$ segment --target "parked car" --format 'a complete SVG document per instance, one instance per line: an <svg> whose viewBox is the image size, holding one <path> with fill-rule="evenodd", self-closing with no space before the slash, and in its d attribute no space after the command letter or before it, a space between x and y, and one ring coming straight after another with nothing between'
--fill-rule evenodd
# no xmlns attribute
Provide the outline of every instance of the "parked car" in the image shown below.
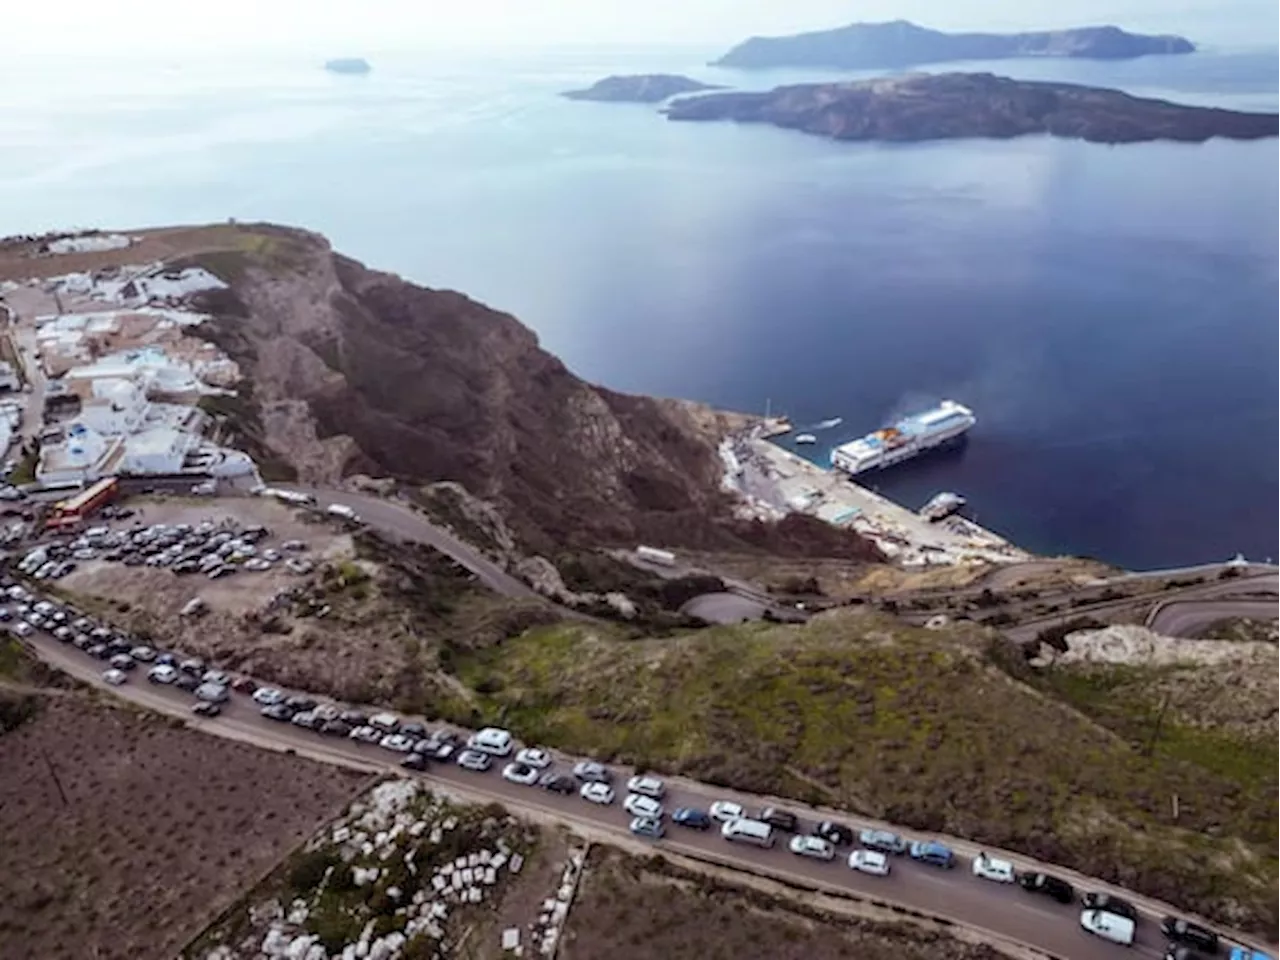
<svg viewBox="0 0 1280 960"><path fill-rule="evenodd" d="M883 852L864 849L858 849L849 854L848 865L853 870L877 876L887 876L890 871L890 863L887 855Z"/></svg>
<svg viewBox="0 0 1280 960"><path fill-rule="evenodd" d="M709 814L712 819L718 822L723 823L746 817L746 809L736 802L721 800L717 800L710 805Z"/></svg>
<svg viewBox="0 0 1280 960"><path fill-rule="evenodd" d="M102 676L104 681L112 685L121 685L127 682L128 676L121 670L112 668L104 672Z"/></svg>
<svg viewBox="0 0 1280 960"><path fill-rule="evenodd" d="M417 742L414 738L406 736L402 734L391 734L383 737L379 742L379 747L396 752L405 753L410 752Z"/></svg>
<svg viewBox="0 0 1280 960"><path fill-rule="evenodd" d="M135 661L146 662L154 662L157 656L157 652L152 647L145 645L140 645L132 648L129 653Z"/></svg>
<svg viewBox="0 0 1280 960"><path fill-rule="evenodd" d="M110 657L110 663L113 668L123 671L131 671L137 667L137 662L126 653L119 653Z"/></svg>
<svg viewBox="0 0 1280 960"><path fill-rule="evenodd" d="M269 706L281 703L285 700L285 696L282 691L272 687L261 687L253 692L252 699L261 706Z"/></svg>
<svg viewBox="0 0 1280 960"><path fill-rule="evenodd" d="M353 728L348 724L340 720L332 720L323 723L319 729L319 732L325 735L347 737L349 736Z"/></svg>
<svg viewBox="0 0 1280 960"><path fill-rule="evenodd" d="M629 794L624 799L623 806L626 811L634 817L652 818L659 819L663 816L664 811L661 803L650 797L637 794Z"/></svg>
<svg viewBox="0 0 1280 960"><path fill-rule="evenodd" d="M662 822L658 818L638 816L631 820L629 828L633 834L652 839L661 839L665 832Z"/></svg>
<svg viewBox="0 0 1280 960"><path fill-rule="evenodd" d="M426 737L428 732L424 724L417 722L405 722L400 724L399 732L404 735L417 739Z"/></svg>
<svg viewBox="0 0 1280 960"><path fill-rule="evenodd" d="M216 703L221 703L226 702L229 698L228 688L223 685L215 683L206 682L199 685L194 692L196 698L207 702Z"/></svg>
<svg viewBox="0 0 1280 960"><path fill-rule="evenodd" d="M1071 884L1066 881L1054 876L1038 872L1030 872L1019 875L1018 882L1025 891L1046 895L1061 903L1068 904L1075 901L1075 891Z"/></svg>
<svg viewBox="0 0 1280 960"><path fill-rule="evenodd" d="M467 749L458 754L457 764L465 769L477 772L487 771L492 765L491 755L478 750Z"/></svg>
<svg viewBox="0 0 1280 960"><path fill-rule="evenodd" d="M1215 933L1202 926L1174 916L1167 916L1161 921L1160 930L1169 940L1190 946L1205 953L1216 954L1220 948L1220 941Z"/></svg>
<svg viewBox="0 0 1280 960"><path fill-rule="evenodd" d="M321 722L312 711L298 711L290 719L290 723L301 728L314 730L318 728Z"/></svg>
<svg viewBox="0 0 1280 960"><path fill-rule="evenodd" d="M793 833L797 832L799 825L797 817L793 814L780 808L768 807L763 810L758 818L762 822L766 823L777 830Z"/></svg>
<svg viewBox="0 0 1280 960"><path fill-rule="evenodd" d="M812 830L813 835L824 838L836 846L849 845L853 843L855 837L855 833L852 828L841 824L829 821L824 821L815 825Z"/></svg>
<svg viewBox="0 0 1280 960"><path fill-rule="evenodd" d="M200 685L200 681L198 677L185 673L179 675L174 682L175 688L186 692L192 692Z"/></svg>
<svg viewBox="0 0 1280 960"><path fill-rule="evenodd" d="M427 770L429 766L429 761L423 754L417 753L409 753L400 762L401 767L421 772Z"/></svg>
<svg viewBox="0 0 1280 960"><path fill-rule="evenodd" d="M713 822L711 817L704 811L694 808L681 808L675 810L672 815L672 823L693 829L706 830L710 828Z"/></svg>
<svg viewBox="0 0 1280 960"><path fill-rule="evenodd" d="M823 838L811 835L796 835L789 841L788 846L792 853L801 856L823 860L833 860L835 851L833 843Z"/></svg>
<svg viewBox="0 0 1280 960"><path fill-rule="evenodd" d="M594 761L582 761L574 765L572 773L574 777L580 781L591 783L602 783L607 784L612 782L613 776L612 772L602 764Z"/></svg>
<svg viewBox="0 0 1280 960"><path fill-rule="evenodd" d="M218 704L211 702L198 702L192 706L192 710L196 715L208 718L217 717L221 712L221 708Z"/></svg>
<svg viewBox="0 0 1280 960"><path fill-rule="evenodd" d="M1013 864L1009 861L992 857L981 851L972 860L971 870L974 876L996 882L1003 883L1013 883L1017 879Z"/></svg>
<svg viewBox="0 0 1280 960"><path fill-rule="evenodd" d="M910 844L905 839L895 833L877 829L865 829L860 832L858 839L860 844L867 849L895 855L900 855L908 852Z"/></svg>
<svg viewBox="0 0 1280 960"><path fill-rule="evenodd" d="M538 778L538 770L526 764L518 762L513 762L505 766L502 772L503 779L513 783L528 786L536 785Z"/></svg>
<svg viewBox="0 0 1280 960"><path fill-rule="evenodd" d="M290 721L295 712L282 703L276 703L262 707L260 713L263 717L277 721L284 722Z"/></svg>
<svg viewBox="0 0 1280 960"><path fill-rule="evenodd" d="M1138 912L1132 903L1119 897L1104 892L1088 892L1083 895L1081 902L1084 908L1089 911L1103 911L1130 920L1136 924L1138 920Z"/></svg>
<svg viewBox="0 0 1280 960"><path fill-rule="evenodd" d="M517 762L539 769L544 769L552 764L552 758L546 750L534 747L527 747L518 751L515 758Z"/></svg>
<svg viewBox="0 0 1280 960"><path fill-rule="evenodd" d="M912 859L931 865L949 869L954 866L954 855L950 848L936 841L917 841L911 843L909 852Z"/></svg>
<svg viewBox="0 0 1280 960"><path fill-rule="evenodd" d="M153 667L147 672L148 680L154 683L164 684L168 685L173 683L179 678L179 673L173 666L165 664L161 664Z"/></svg>
<svg viewBox="0 0 1280 960"><path fill-rule="evenodd" d="M655 800L661 800L665 795L665 785L661 779L650 775L638 775L630 778L627 783L627 789L629 793L651 798Z"/></svg>
<svg viewBox="0 0 1280 960"><path fill-rule="evenodd" d="M296 711L311 711L315 709L318 704L315 700L309 697L301 695L296 695L287 698L284 702Z"/></svg>
<svg viewBox="0 0 1280 960"><path fill-rule="evenodd" d="M539 780L539 785L549 791L565 795L577 792L578 788L578 783L572 776L564 774L544 773Z"/></svg>
<svg viewBox="0 0 1280 960"><path fill-rule="evenodd" d="M349 733L349 738L357 742L372 743L378 743L384 735L381 731L371 726L365 725L356 727Z"/></svg>
<svg viewBox="0 0 1280 960"><path fill-rule="evenodd" d="M596 804L608 805L613 803L615 796L611 787L606 783L599 781L590 781L583 784L580 790L580 795L583 799Z"/></svg>
<svg viewBox="0 0 1280 960"><path fill-rule="evenodd" d="M1080 915L1080 924L1086 931L1111 942L1126 946L1132 945L1135 934L1135 921L1103 909L1085 909Z"/></svg>

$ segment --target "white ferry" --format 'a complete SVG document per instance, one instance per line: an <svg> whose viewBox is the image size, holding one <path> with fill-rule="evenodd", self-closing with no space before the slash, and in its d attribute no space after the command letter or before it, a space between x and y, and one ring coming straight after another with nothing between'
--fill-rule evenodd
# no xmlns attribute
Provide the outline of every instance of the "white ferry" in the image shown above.
<svg viewBox="0 0 1280 960"><path fill-rule="evenodd" d="M976 423L976 418L970 409L954 401L944 400L935 408L904 419L897 423L835 448L831 454L832 466L850 475L854 475L891 466L938 447L959 442Z"/></svg>

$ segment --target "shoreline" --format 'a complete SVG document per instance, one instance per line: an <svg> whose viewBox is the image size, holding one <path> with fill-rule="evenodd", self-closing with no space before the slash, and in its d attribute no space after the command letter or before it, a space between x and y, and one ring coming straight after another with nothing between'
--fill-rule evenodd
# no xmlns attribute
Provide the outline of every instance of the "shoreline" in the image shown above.
<svg viewBox="0 0 1280 960"><path fill-rule="evenodd" d="M806 513L837 527L852 529L875 543L889 561L906 568L1019 563L1035 557L998 534L964 518L955 515L935 523L830 468L824 468L770 441L790 429L784 418L763 419L747 430L727 437L719 448L725 467L723 486L740 497L742 516L776 520L790 512Z"/></svg>

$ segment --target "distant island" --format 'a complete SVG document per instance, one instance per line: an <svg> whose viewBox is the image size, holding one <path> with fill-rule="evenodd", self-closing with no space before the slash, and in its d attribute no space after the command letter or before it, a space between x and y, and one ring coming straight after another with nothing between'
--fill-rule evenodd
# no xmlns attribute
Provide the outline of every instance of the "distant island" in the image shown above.
<svg viewBox="0 0 1280 960"><path fill-rule="evenodd" d="M565 92L561 95L569 99L614 102L658 103L677 95L701 91L723 89L717 85L704 83L682 75L662 74L646 74L642 75L616 75L607 77L595 83L589 88Z"/></svg>
<svg viewBox="0 0 1280 960"><path fill-rule="evenodd" d="M857 23L835 29L778 37L752 37L731 50L711 65L751 69L789 67L855 69L896 69L936 62L1037 57L1124 59L1156 54L1182 54L1194 52L1194 44L1182 37L1132 34L1112 25L1014 34L944 33L903 20L884 23Z"/></svg>
<svg viewBox="0 0 1280 960"><path fill-rule="evenodd" d="M337 58L328 60L324 65L325 70L333 73L344 74L368 74L372 69L368 61L362 58Z"/></svg>
<svg viewBox="0 0 1280 960"><path fill-rule="evenodd" d="M1278 119L1276 113L1252 113L1185 105L1132 96L1121 91L1061 83L1016 80L985 73L951 73L935 75L913 74L855 82L785 86L766 92L728 92L677 99L664 110L670 120L763 123L847 141L919 141L960 138L1007 138L1035 134L1113 144L1162 140L1201 142L1215 137L1250 140L1277 136Z"/></svg>

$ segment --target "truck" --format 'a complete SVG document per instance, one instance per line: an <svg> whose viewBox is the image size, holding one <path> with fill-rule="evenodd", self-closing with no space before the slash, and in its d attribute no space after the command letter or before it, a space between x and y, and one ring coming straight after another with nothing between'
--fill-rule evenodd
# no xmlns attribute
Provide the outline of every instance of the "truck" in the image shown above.
<svg viewBox="0 0 1280 960"><path fill-rule="evenodd" d="M642 545L636 548L635 553L638 559L668 567L674 567L676 563L676 558L674 554L668 551Z"/></svg>
<svg viewBox="0 0 1280 960"><path fill-rule="evenodd" d="M315 497L310 494L275 488L263 487L260 491L260 495L273 498L287 504L302 506L315 506L317 502Z"/></svg>
<svg viewBox="0 0 1280 960"><path fill-rule="evenodd" d="M334 503L327 506L326 511L329 515L353 522L358 522L359 518L353 509L347 505Z"/></svg>

